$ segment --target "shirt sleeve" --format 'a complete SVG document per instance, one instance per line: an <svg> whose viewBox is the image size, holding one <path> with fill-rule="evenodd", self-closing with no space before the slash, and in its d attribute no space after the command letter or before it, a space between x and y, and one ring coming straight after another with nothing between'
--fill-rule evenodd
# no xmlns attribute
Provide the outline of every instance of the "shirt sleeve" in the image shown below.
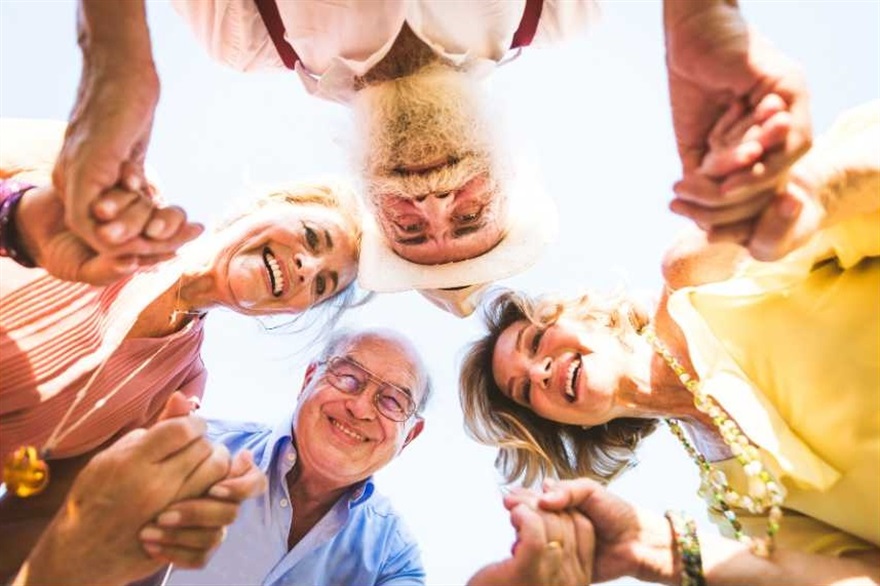
<svg viewBox="0 0 880 586"><path fill-rule="evenodd" d="M426 576L417 543L412 538L398 530L396 536L399 543L395 553L387 558L383 566L382 571L376 581L376 585L388 585L401 586L408 585L424 585L426 581Z"/></svg>
<svg viewBox="0 0 880 586"><path fill-rule="evenodd" d="M196 39L212 59L239 71L251 71L265 69L275 69L284 67L253 0L171 0L175 10L190 28Z"/></svg>
<svg viewBox="0 0 880 586"><path fill-rule="evenodd" d="M543 5L539 22L532 46L544 46L561 42L581 34L585 31L589 24L598 19L598 6L595 0L543 0Z"/></svg>

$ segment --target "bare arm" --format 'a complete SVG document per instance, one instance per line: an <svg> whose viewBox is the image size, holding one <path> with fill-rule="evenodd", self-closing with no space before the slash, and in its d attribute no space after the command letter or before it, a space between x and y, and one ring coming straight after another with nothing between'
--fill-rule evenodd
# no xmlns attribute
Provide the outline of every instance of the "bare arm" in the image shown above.
<svg viewBox="0 0 880 586"><path fill-rule="evenodd" d="M575 508L590 518L595 534L594 580L599 582L630 575L644 581L676 585L680 583L681 568L671 530L663 517L637 508L610 493L596 482L582 478L547 485L539 506L553 511ZM774 586L778 584L812 586L817 584L862 585L880 585L880 553L877 549L855 556L840 558L779 548L770 558L754 556L746 545L715 535L699 532L704 572L708 586L724 586L731 585Z"/></svg>
<svg viewBox="0 0 880 586"><path fill-rule="evenodd" d="M731 277L739 264L749 257L747 250L741 246L728 242L710 242L706 234L698 229L690 229L681 234L664 256L662 263L662 272L666 285L673 290L688 286L696 286L708 283L722 281Z"/></svg>

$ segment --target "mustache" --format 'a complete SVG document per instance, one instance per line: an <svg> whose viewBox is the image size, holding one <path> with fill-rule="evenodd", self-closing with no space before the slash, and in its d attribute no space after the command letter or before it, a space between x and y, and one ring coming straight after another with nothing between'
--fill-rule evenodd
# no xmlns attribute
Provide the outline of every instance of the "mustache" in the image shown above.
<svg viewBox="0 0 880 586"><path fill-rule="evenodd" d="M468 181L476 176L490 171L490 166L485 157L475 154L471 154L458 158L457 161L423 172L408 172L392 171L371 176L368 185L369 193L395 196L407 198L416 198L431 194L449 192L459 188Z"/></svg>

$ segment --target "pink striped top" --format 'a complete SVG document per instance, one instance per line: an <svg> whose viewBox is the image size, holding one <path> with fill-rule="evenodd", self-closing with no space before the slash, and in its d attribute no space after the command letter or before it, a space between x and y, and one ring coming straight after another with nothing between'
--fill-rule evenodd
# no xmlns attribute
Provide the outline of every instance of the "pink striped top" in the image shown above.
<svg viewBox="0 0 880 586"><path fill-rule="evenodd" d="M162 338L125 339L126 335L142 310L175 282L181 271L173 260L105 288L57 280L40 269L26 269L6 258L0 258L0 452L3 457L21 445L43 446L79 392L105 357L108 362L62 428L62 433L89 411L121 381L166 342L171 341L140 373L67 435L52 453L52 457L70 457L90 451L120 433L151 423L159 413L172 392L179 389L189 396L202 397L207 373L199 354L203 336L202 319L194 319L180 331Z"/></svg>

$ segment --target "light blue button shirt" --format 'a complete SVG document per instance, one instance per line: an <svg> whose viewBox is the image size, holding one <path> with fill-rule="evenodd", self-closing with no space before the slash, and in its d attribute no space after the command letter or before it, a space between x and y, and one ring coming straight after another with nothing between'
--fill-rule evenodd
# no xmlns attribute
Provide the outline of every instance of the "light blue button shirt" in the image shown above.
<svg viewBox="0 0 880 586"><path fill-rule="evenodd" d="M228 536L203 570L174 570L169 580L169 585L250 585L352 585L363 586L384 584L405 585L425 584L425 575L417 544L386 498L375 492L371 478L355 486L288 552L287 543L292 521L291 504L285 478L296 462L297 455L292 443L291 416L273 429L259 424L208 421L208 436L213 442L225 444L233 454L245 447L253 452L255 463L269 476L268 492L242 503L237 520L228 529Z"/></svg>

